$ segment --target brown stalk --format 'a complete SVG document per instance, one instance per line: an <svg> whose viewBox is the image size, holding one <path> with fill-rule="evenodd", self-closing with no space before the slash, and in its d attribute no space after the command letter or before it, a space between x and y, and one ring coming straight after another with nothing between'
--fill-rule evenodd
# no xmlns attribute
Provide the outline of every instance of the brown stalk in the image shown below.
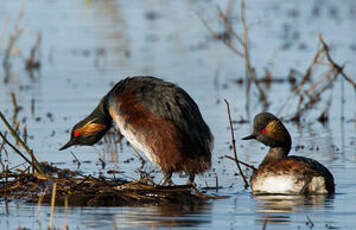
<svg viewBox="0 0 356 230"><path fill-rule="evenodd" d="M11 93L12 102L14 107L13 122L15 125L17 122L17 115L20 110L17 103L16 97L14 92Z"/></svg>
<svg viewBox="0 0 356 230"><path fill-rule="evenodd" d="M114 216L112 219L112 225L114 230L119 230L118 225L117 227L117 223Z"/></svg>
<svg viewBox="0 0 356 230"><path fill-rule="evenodd" d="M64 225L64 229L66 230L70 229L68 227L68 196L65 196L64 207L65 205L65 216Z"/></svg>
<svg viewBox="0 0 356 230"><path fill-rule="evenodd" d="M258 170L256 169L258 168L256 168L252 165L250 165L240 160L237 160L239 163L247 167L252 169L254 171ZM232 157L227 155L224 155L225 158L235 161L235 158Z"/></svg>
<svg viewBox="0 0 356 230"><path fill-rule="evenodd" d="M340 73L346 81L347 80L356 90L356 84L350 77L345 74L343 70L344 68L344 66L341 66L336 63L331 57L329 52L329 48L327 44L325 42L320 32L319 35L319 39L321 42L326 53L326 56L328 60L337 71L338 75Z"/></svg>
<svg viewBox="0 0 356 230"><path fill-rule="evenodd" d="M5 192L4 196L5 200L5 210L7 216L8 214L8 202L7 198L8 194L8 165L6 165L5 178Z"/></svg>
<svg viewBox="0 0 356 230"><path fill-rule="evenodd" d="M263 102L264 106L264 110L266 110L267 109L269 104L267 100L266 93L265 95L264 91L259 84L259 82L257 81L255 72L252 66L251 66L249 50L248 41L248 29L246 21L245 1L241 0L241 20L243 28L243 37L242 46L244 50L244 56L247 74L249 78L255 85L258 90L260 97L260 98ZM245 102L248 103L249 101Z"/></svg>
<svg viewBox="0 0 356 230"><path fill-rule="evenodd" d="M305 92L305 96L306 94L309 98L309 102L308 100L303 106L298 106L298 110L295 115L290 119L298 121L302 113L306 111L311 109L316 103L320 101L321 97L320 97L322 93L328 89L333 86L333 82L336 80L337 74L336 72L334 76L331 80L329 80L327 84L318 91L315 91L314 94L309 94L307 89Z"/></svg>
<svg viewBox="0 0 356 230"><path fill-rule="evenodd" d="M16 30L15 34L14 34L10 36L8 45L6 49L3 61L3 69L4 67L5 75L4 82L7 83L10 77L10 64L9 62L13 48L18 38L19 38L23 31L22 29L17 29L19 30Z"/></svg>
<svg viewBox="0 0 356 230"><path fill-rule="evenodd" d="M41 229L41 213L40 209L41 211L41 206L44 196L44 195L42 192L38 199L37 211L38 219L39 229Z"/></svg>
<svg viewBox="0 0 356 230"><path fill-rule="evenodd" d="M32 158L33 156L34 164L34 165L36 169L39 173L44 174L43 170L40 164L34 156L33 153L33 151L27 147L27 146L17 134L16 132L11 126L6 119L4 115L0 112L0 117L1 119L7 127L12 135L26 151ZM23 153L22 155L21 153L22 157L24 157Z"/></svg>
<svg viewBox="0 0 356 230"><path fill-rule="evenodd" d="M31 165L32 162L28 159L13 145L8 141L4 135L0 132L0 136L7 145L8 145L19 155L28 163Z"/></svg>
<svg viewBox="0 0 356 230"><path fill-rule="evenodd" d="M32 98L31 101L31 113L33 117L35 114L35 99Z"/></svg>
<svg viewBox="0 0 356 230"><path fill-rule="evenodd" d="M79 160L76 156L71 150L70 152L71 154L74 158L77 163L77 168L79 169L81 164Z"/></svg>
<svg viewBox="0 0 356 230"><path fill-rule="evenodd" d="M228 7L225 15L222 10L218 8L219 17L221 18L223 22L225 27L225 31L222 35L215 33L205 20L200 16L199 17L204 25L215 39L220 41L233 52L245 60L245 68L246 72L245 76L247 84L246 89L246 98L245 109L249 118L249 109L251 82L255 85L258 91L260 99L263 103L264 110L267 110L269 104L267 100L267 96L256 78L256 74L253 67L251 66L249 50L248 41L248 29L246 21L245 8L245 2L246 1L242 0L240 6L241 14L240 18L242 23L243 29L243 36L242 38L235 32L231 23L228 19L227 15L230 14L231 8L235 1L229 1ZM233 44L232 37L235 38L242 47L243 51L238 50Z"/></svg>
<svg viewBox="0 0 356 230"><path fill-rule="evenodd" d="M221 36L213 31L212 29L208 24L205 19L203 19L199 14L198 16L202 22L205 27L206 27L213 37L215 39L223 42L223 44L227 47L234 53L243 58L244 56L244 54L238 50L233 46L232 42L226 39L223 39L222 36Z"/></svg>
<svg viewBox="0 0 356 230"><path fill-rule="evenodd" d="M229 119L230 131L231 129L232 145L233 149L234 157L235 162L240 174L242 177L245 184L245 188L248 188L249 186L249 185L246 178L243 173L238 160L237 154L234 134L233 129L232 121L231 117L229 104L227 100L225 98L224 100L226 104L227 108L227 110Z"/></svg>
<svg viewBox="0 0 356 230"><path fill-rule="evenodd" d="M53 186L52 193L51 202L50 217L49 227L47 228L52 229L53 225L53 221L54 211L55 206L56 192L57 183L54 183Z"/></svg>
<svg viewBox="0 0 356 230"><path fill-rule="evenodd" d="M27 136L28 138L27 131L27 126L25 125L23 129L23 139L25 144L27 144Z"/></svg>
<svg viewBox="0 0 356 230"><path fill-rule="evenodd" d="M5 166L2 160L2 158L1 153L4 148L5 142L6 144L5 140L3 140L0 146L0 163L2 167L2 171L5 171ZM7 135L7 131L5 131L4 136L5 138Z"/></svg>
<svg viewBox="0 0 356 230"><path fill-rule="evenodd" d="M208 195L203 193L197 188L195 184L192 184L192 187L195 192L197 196L203 199L219 199L228 198L225 196L220 196Z"/></svg>
<svg viewBox="0 0 356 230"><path fill-rule="evenodd" d="M320 56L323 51L322 49L318 49L318 50L314 56L312 62L307 69L306 73L303 75L302 79L298 85L296 87L295 93L288 97L288 98L280 108L278 112L277 112L278 114L284 109L287 104L289 104L290 100L296 96L297 95L299 95L299 102L298 107L299 107L301 102L304 100L303 95L304 94L300 94L301 91L307 82L311 80L312 72L316 64L319 62ZM298 109L297 110L298 112Z"/></svg>

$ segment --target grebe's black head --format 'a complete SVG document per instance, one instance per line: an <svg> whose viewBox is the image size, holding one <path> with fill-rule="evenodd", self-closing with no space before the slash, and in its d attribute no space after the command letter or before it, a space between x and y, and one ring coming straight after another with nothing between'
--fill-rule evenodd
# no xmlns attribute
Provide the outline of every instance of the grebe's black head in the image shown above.
<svg viewBox="0 0 356 230"><path fill-rule="evenodd" d="M103 99L99 104L97 108L87 117L83 120L77 123L73 128L71 132L71 136L69 141L63 146L58 150L63 150L68 148L74 145L92 145L98 142L106 133L110 129L112 125L112 119L105 113Z"/></svg>
<svg viewBox="0 0 356 230"><path fill-rule="evenodd" d="M97 123L95 119L90 120L86 118L75 125L72 130L70 140L63 146L58 150L63 150L68 148L74 145L92 145L98 142L105 134L110 127L106 125L101 123Z"/></svg>
<svg viewBox="0 0 356 230"><path fill-rule="evenodd" d="M271 113L264 112L259 114L255 116L254 120L253 129L253 133L241 139L246 140L251 139L255 139L270 147L286 147L290 148L291 144L291 138L287 130L281 121Z"/></svg>

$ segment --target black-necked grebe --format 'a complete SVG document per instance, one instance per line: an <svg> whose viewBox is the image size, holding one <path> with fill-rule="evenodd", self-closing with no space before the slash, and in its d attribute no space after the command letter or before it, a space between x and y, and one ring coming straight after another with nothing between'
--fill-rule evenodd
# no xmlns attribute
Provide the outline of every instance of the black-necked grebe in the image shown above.
<svg viewBox="0 0 356 230"><path fill-rule="evenodd" d="M288 156L291 148L291 137L287 130L280 120L270 113L261 113L255 116L254 121L252 134L242 139L244 140L255 139L270 147L269 151L262 162L259 166L258 170L254 172L250 179L251 189L254 194L332 194L335 190L334 177L327 168L315 160L309 158L297 156Z"/></svg>
<svg viewBox="0 0 356 230"><path fill-rule="evenodd" d="M164 174L164 177L160 183L162 185L170 184L172 173L182 171L189 175L189 179L186 183L193 183L195 174L204 172L210 168L211 164L211 153L213 145L213 137L208 126L204 121L198 107L191 97L181 88L176 85L154 77L139 77L127 78L118 82L107 95L103 97L98 105L90 115L75 125L72 130L70 140L59 150L63 150L74 145L92 145L98 142L112 126L113 122L117 125L121 133L129 142L134 147L144 152L149 159L160 167Z"/></svg>

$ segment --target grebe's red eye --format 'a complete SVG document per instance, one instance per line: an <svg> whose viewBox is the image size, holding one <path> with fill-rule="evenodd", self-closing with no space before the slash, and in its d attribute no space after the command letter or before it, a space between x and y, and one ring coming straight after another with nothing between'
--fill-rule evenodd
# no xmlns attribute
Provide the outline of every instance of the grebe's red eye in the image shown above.
<svg viewBox="0 0 356 230"><path fill-rule="evenodd" d="M78 137L79 135L79 133L76 129L73 134L74 134L74 137Z"/></svg>
<svg viewBox="0 0 356 230"><path fill-rule="evenodd" d="M266 134L267 132L266 128L265 130L264 128L262 131L262 134Z"/></svg>

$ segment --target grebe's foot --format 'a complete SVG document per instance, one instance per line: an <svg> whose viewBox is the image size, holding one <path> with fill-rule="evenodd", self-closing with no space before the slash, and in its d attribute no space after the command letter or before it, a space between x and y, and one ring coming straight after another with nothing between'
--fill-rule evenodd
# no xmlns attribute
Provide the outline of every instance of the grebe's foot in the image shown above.
<svg viewBox="0 0 356 230"><path fill-rule="evenodd" d="M164 175L163 179L160 181L159 185L162 186L169 186L173 185L173 183L171 179L172 175L172 172L168 172L170 173L163 173Z"/></svg>
<svg viewBox="0 0 356 230"><path fill-rule="evenodd" d="M191 173L190 172L189 177L187 181L186 185L193 185L195 177L195 173Z"/></svg>

